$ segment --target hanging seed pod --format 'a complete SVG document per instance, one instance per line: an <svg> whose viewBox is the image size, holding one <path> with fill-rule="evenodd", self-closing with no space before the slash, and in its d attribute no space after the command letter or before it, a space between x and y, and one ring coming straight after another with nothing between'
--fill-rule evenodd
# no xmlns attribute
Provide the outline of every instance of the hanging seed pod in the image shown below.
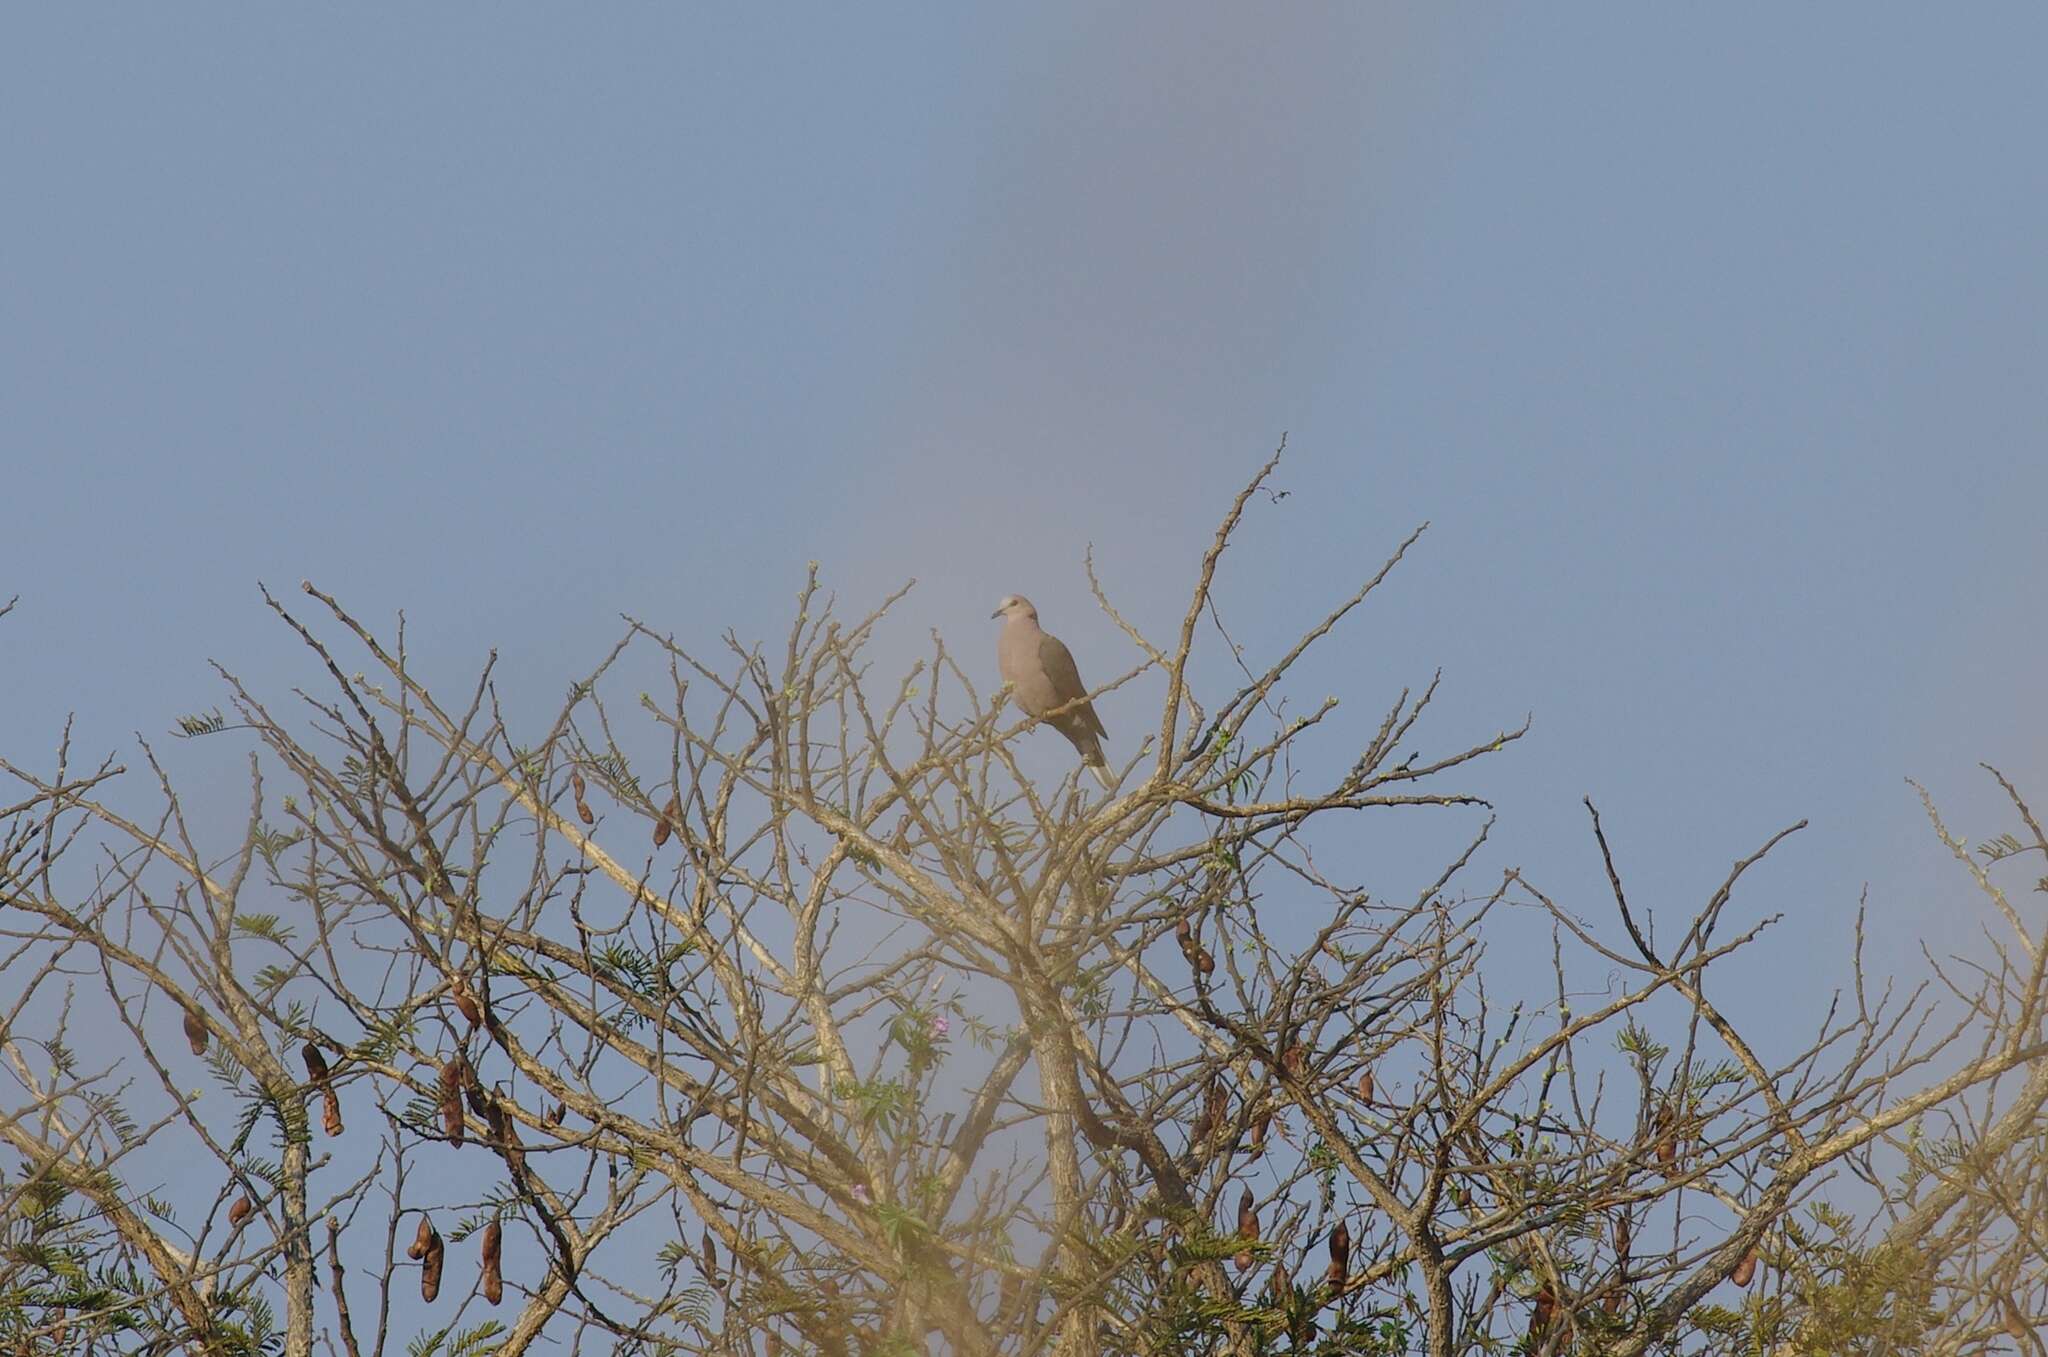
<svg viewBox="0 0 2048 1357"><path fill-rule="evenodd" d="M429 1236L423 1251L421 1281L421 1294L424 1302L431 1303L438 1297L445 1258L445 1248L442 1238L429 1227Z"/></svg>
<svg viewBox="0 0 2048 1357"><path fill-rule="evenodd" d="M490 1111L490 1120L494 1137L501 1147L508 1168L516 1179L524 1176L525 1164L523 1148L516 1122L497 1100L488 1104Z"/></svg>
<svg viewBox="0 0 2048 1357"><path fill-rule="evenodd" d="M1757 1268L1758 1252L1753 1246L1746 1253L1731 1272L1730 1279L1739 1289L1749 1286L1754 1277Z"/></svg>
<svg viewBox="0 0 2048 1357"><path fill-rule="evenodd" d="M1216 1086L1212 1075L1209 1091L1205 1093L1201 1108L1189 1129L1190 1147L1209 1138L1216 1128L1215 1101L1212 1093Z"/></svg>
<svg viewBox="0 0 2048 1357"><path fill-rule="evenodd" d="M1619 1260L1625 1265L1630 1254L1632 1242L1632 1231L1629 1219L1625 1214L1616 1218L1613 1225L1613 1239L1615 1252Z"/></svg>
<svg viewBox="0 0 2048 1357"><path fill-rule="evenodd" d="M1291 1289L1282 1270L1276 1268L1270 1278L1267 1290L1267 1297L1270 1308L1279 1309L1285 1308Z"/></svg>
<svg viewBox="0 0 2048 1357"><path fill-rule="evenodd" d="M480 1084L472 1076L464 1087L465 1097L472 1113L479 1116L488 1116L489 1103Z"/></svg>
<svg viewBox="0 0 2048 1357"><path fill-rule="evenodd" d="M462 1093L467 1071L465 1058L459 1052L445 1061L439 1073L438 1082L440 1090L439 1109L444 1135L457 1146L464 1144L465 1128L462 1110Z"/></svg>
<svg viewBox="0 0 2048 1357"><path fill-rule="evenodd" d="M1536 1295L1530 1323L1530 1334L1539 1334L1547 1330L1554 1315L1556 1307L1555 1292L1546 1283Z"/></svg>
<svg viewBox="0 0 2048 1357"><path fill-rule="evenodd" d="M1678 1144L1676 1129L1677 1117L1675 1109L1668 1100L1660 1105L1651 1126L1651 1134L1654 1140L1654 1152L1657 1163L1665 1169L1667 1178L1677 1156Z"/></svg>
<svg viewBox="0 0 2048 1357"><path fill-rule="evenodd" d="M482 1276L484 1296L489 1304L496 1305L502 1300L503 1288L501 1268L502 1229L498 1221L493 1220L484 1229L482 1243Z"/></svg>
<svg viewBox="0 0 2048 1357"><path fill-rule="evenodd" d="M238 1227L247 1219L254 1209L254 1203L248 1194L244 1192L231 1207L228 1214L229 1223L231 1227Z"/></svg>
<svg viewBox="0 0 2048 1357"><path fill-rule="evenodd" d="M316 1045L309 1041L302 1047L302 1057L311 1081L320 1089L323 1097L323 1129L329 1137L337 1137L343 1133L343 1126L338 1096L331 1082L330 1068L324 1055Z"/></svg>
<svg viewBox="0 0 2048 1357"><path fill-rule="evenodd" d="M681 825L682 816L679 798L672 795L657 820L653 830L653 843L657 848L663 846L671 836Z"/></svg>
<svg viewBox="0 0 2048 1357"><path fill-rule="evenodd" d="M209 1032L204 1021L196 1011L188 1008L184 1011L183 1028L193 1055L203 1055L207 1049L209 1040Z"/></svg>
<svg viewBox="0 0 2048 1357"><path fill-rule="evenodd" d="M1269 1106L1261 1110L1252 1124L1248 1152L1255 1156L1263 1154L1274 1113Z"/></svg>
<svg viewBox="0 0 2048 1357"><path fill-rule="evenodd" d="M571 784L575 800L580 803L586 799L587 793L587 783L580 771L572 770L571 777Z"/></svg>
<svg viewBox="0 0 2048 1357"><path fill-rule="evenodd" d="M1375 1085L1372 1071L1369 1067L1360 1073L1357 1083L1358 1095L1363 1103L1370 1104L1374 1102L1375 1092Z"/></svg>
<svg viewBox="0 0 2048 1357"><path fill-rule="evenodd" d="M453 1144L459 1146L464 1143L465 1127L460 1096L454 1089L444 1089L441 1095L439 1110L444 1136Z"/></svg>
<svg viewBox="0 0 2048 1357"><path fill-rule="evenodd" d="M1602 1303L1601 1307L1604 1314L1611 1318L1618 1315L1622 1306L1623 1293L1618 1288L1609 1291Z"/></svg>
<svg viewBox="0 0 2048 1357"><path fill-rule="evenodd" d="M1280 1059L1281 1069L1290 1076L1299 1077L1305 1068L1308 1052L1307 1048L1300 1040L1299 1031L1289 1035L1288 1043L1283 1050Z"/></svg>
<svg viewBox="0 0 2048 1357"><path fill-rule="evenodd" d="M472 1030L482 1022L482 1011L461 976L455 976L451 985L452 999Z"/></svg>
<svg viewBox="0 0 2048 1357"><path fill-rule="evenodd" d="M428 1218L422 1214L414 1242L408 1247L407 1256L416 1261L423 1258L430 1240L436 1236Z"/></svg>
<svg viewBox="0 0 2048 1357"><path fill-rule="evenodd" d="M705 1277L714 1289L722 1291L726 1288L719 1272L719 1260L715 1239L707 1225L702 1240L703 1261Z"/></svg>
<svg viewBox="0 0 2048 1357"><path fill-rule="evenodd" d="M1220 1078L1215 1078L1209 1083L1205 1096L1203 1119L1213 1129L1221 1125L1228 1113L1230 1098L1228 1090Z"/></svg>
<svg viewBox="0 0 2048 1357"><path fill-rule="evenodd" d="M1215 959L1206 948L1197 945L1194 963L1195 969L1204 977L1211 975L1215 968Z"/></svg>
<svg viewBox="0 0 2048 1357"><path fill-rule="evenodd" d="M1259 1222L1254 1207L1254 1198L1251 1189L1247 1188L1242 1191L1238 1207L1237 1234L1246 1241L1257 1242L1259 1235ZM1253 1265L1256 1255L1251 1249L1246 1248L1237 1253L1234 1260L1239 1271L1248 1271Z"/></svg>
<svg viewBox="0 0 2048 1357"><path fill-rule="evenodd" d="M579 799L575 807L579 818L585 826L593 826L595 817L593 812L587 802Z"/></svg>
<svg viewBox="0 0 2048 1357"><path fill-rule="evenodd" d="M1330 1261L1326 1274L1326 1279L1334 1294L1341 1294L1345 1288L1349 1272L1351 1241L1347 1223L1340 1218L1329 1237L1328 1246Z"/></svg>
<svg viewBox="0 0 2048 1357"><path fill-rule="evenodd" d="M565 1105L558 1101L547 1112L543 1119L544 1126L550 1129L559 1127L566 1113Z"/></svg>

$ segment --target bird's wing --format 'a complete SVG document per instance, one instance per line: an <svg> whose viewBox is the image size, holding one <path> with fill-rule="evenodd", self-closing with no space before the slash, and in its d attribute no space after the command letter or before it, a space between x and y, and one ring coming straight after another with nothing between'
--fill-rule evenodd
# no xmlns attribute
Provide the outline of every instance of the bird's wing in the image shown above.
<svg viewBox="0 0 2048 1357"><path fill-rule="evenodd" d="M1055 705L1064 706L1086 696L1088 689L1079 676L1077 667L1067 647L1057 637L1047 634L1042 637L1039 649L1040 663L1053 688ZM1068 712L1100 738L1106 738L1106 732L1090 703L1084 703Z"/></svg>

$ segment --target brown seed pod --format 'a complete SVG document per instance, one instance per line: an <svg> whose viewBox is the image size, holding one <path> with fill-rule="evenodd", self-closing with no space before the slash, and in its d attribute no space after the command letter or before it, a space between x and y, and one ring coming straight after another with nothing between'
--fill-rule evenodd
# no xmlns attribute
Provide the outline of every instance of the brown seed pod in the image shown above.
<svg viewBox="0 0 2048 1357"><path fill-rule="evenodd" d="M1758 1256L1757 1250L1752 1246L1746 1253L1731 1272L1730 1279L1738 1288L1747 1287L1753 1279L1757 1268Z"/></svg>
<svg viewBox="0 0 2048 1357"><path fill-rule="evenodd" d="M465 1057L459 1051L445 1060L438 1077L440 1092L439 1106L444 1134L457 1145L464 1143L465 1131L462 1108L465 1093L469 1093L473 1080ZM476 1099L472 1093L471 1100L473 1105Z"/></svg>
<svg viewBox="0 0 2048 1357"><path fill-rule="evenodd" d="M1672 1103L1667 1100L1660 1105L1651 1125L1651 1134L1654 1138L1654 1152L1656 1160L1669 1177L1678 1152L1677 1113Z"/></svg>
<svg viewBox="0 0 2048 1357"><path fill-rule="evenodd" d="M1369 1067L1360 1073L1357 1083L1358 1095L1362 1101L1368 1104L1373 1103L1375 1095L1375 1085L1372 1071Z"/></svg>
<svg viewBox="0 0 2048 1357"><path fill-rule="evenodd" d="M725 1290L719 1271L719 1259L715 1238L707 1227L703 1235L702 1244L704 1270L706 1278L715 1289Z"/></svg>
<svg viewBox="0 0 2048 1357"><path fill-rule="evenodd" d="M1214 1126L1220 1125L1228 1114L1230 1099L1229 1091L1220 1078L1211 1080L1205 1095L1204 1119Z"/></svg>
<svg viewBox="0 0 2048 1357"><path fill-rule="evenodd" d="M587 791L587 783L580 771L572 770L571 783L575 801L581 802L586 799Z"/></svg>
<svg viewBox="0 0 2048 1357"><path fill-rule="evenodd" d="M1602 1312L1610 1317L1618 1315L1622 1304L1623 1294L1618 1288L1609 1291L1602 1303Z"/></svg>
<svg viewBox="0 0 2048 1357"><path fill-rule="evenodd" d="M1556 1306L1556 1297L1550 1286L1546 1283L1536 1295L1530 1323L1530 1333L1535 1334L1540 1333L1547 1329L1555 1312Z"/></svg>
<svg viewBox="0 0 2048 1357"><path fill-rule="evenodd" d="M473 1078L464 1086L465 1097L473 1114L487 1117L489 1104L479 1083Z"/></svg>
<svg viewBox="0 0 2048 1357"><path fill-rule="evenodd" d="M446 1058L439 1072L438 1078L440 1086L444 1091L460 1089L466 1081L467 1067L466 1057L459 1051Z"/></svg>
<svg viewBox="0 0 2048 1357"><path fill-rule="evenodd" d="M473 1029L481 1023L482 1019L481 1009L462 978L458 976L452 980L451 989L453 1001L469 1025Z"/></svg>
<svg viewBox="0 0 2048 1357"><path fill-rule="evenodd" d="M1281 1054L1280 1063L1281 1069L1290 1076L1298 1077L1305 1068L1308 1052L1297 1036L1292 1038Z"/></svg>
<svg viewBox="0 0 2048 1357"><path fill-rule="evenodd" d="M1291 1288L1282 1270L1276 1268L1271 1276L1267 1290L1268 1305L1272 1308L1279 1309L1285 1307Z"/></svg>
<svg viewBox="0 0 2048 1357"><path fill-rule="evenodd" d="M497 1305L502 1299L503 1288L501 1268L502 1230L500 1223L493 1219L484 1229L482 1243L482 1275L484 1294L488 1304Z"/></svg>
<svg viewBox="0 0 2048 1357"><path fill-rule="evenodd" d="M559 1127L566 1113L565 1103L557 1102L548 1111L543 1119L543 1125L551 1129Z"/></svg>
<svg viewBox="0 0 2048 1357"><path fill-rule="evenodd" d="M209 1032L204 1021L196 1011L188 1008L184 1012L183 1029L192 1053L196 1055L203 1055L207 1049L209 1040Z"/></svg>
<svg viewBox="0 0 2048 1357"><path fill-rule="evenodd" d="M1248 1152L1254 1155L1263 1154L1273 1117L1273 1110L1268 1107L1262 1109L1252 1124Z"/></svg>
<svg viewBox="0 0 2048 1357"><path fill-rule="evenodd" d="M254 1210L254 1204L248 1193L243 1193L231 1207L228 1214L229 1223L231 1227L239 1227Z"/></svg>
<svg viewBox="0 0 2048 1357"><path fill-rule="evenodd" d="M445 1257L445 1248L442 1238L430 1229L429 1237L423 1251L421 1281L421 1294L424 1302L432 1303L438 1296Z"/></svg>
<svg viewBox="0 0 2048 1357"><path fill-rule="evenodd" d="M1215 968L1215 961L1213 955L1205 948L1198 945L1194 962L1195 968L1202 976L1206 977L1212 974Z"/></svg>
<svg viewBox="0 0 2048 1357"><path fill-rule="evenodd" d="M516 1122L498 1101L491 1101L488 1105L489 1112L488 1116L494 1139L501 1146L506 1164L516 1179L524 1175L525 1167L523 1148Z"/></svg>
<svg viewBox="0 0 2048 1357"><path fill-rule="evenodd" d="M325 1087L330 1080L330 1069L323 1053L312 1042L306 1042L302 1050L303 1059L311 1081L318 1086Z"/></svg>
<svg viewBox="0 0 2048 1357"><path fill-rule="evenodd" d="M1217 1117L1215 1091L1217 1087L1215 1076L1212 1075L1203 1099L1201 1108L1189 1130L1190 1146L1208 1139L1216 1129Z"/></svg>
<svg viewBox="0 0 2048 1357"><path fill-rule="evenodd" d="M594 813L586 801L579 799L576 803L576 809L580 820L586 826L594 825Z"/></svg>
<svg viewBox="0 0 2048 1357"><path fill-rule="evenodd" d="M1625 1214L1616 1218L1613 1225L1613 1239L1615 1252L1618 1258L1625 1263L1629 1256L1632 1243L1632 1229L1628 1218Z"/></svg>
<svg viewBox="0 0 2048 1357"><path fill-rule="evenodd" d="M338 1137L343 1134L344 1127L338 1094L331 1084L323 1088L324 1109L323 1128L328 1137Z"/></svg>
<svg viewBox="0 0 2048 1357"><path fill-rule="evenodd" d="M1237 1235L1248 1241L1256 1241L1259 1237L1259 1222L1254 1206L1254 1195L1248 1187L1241 1192L1237 1215ZM1236 1255L1235 1261L1239 1271L1247 1271L1252 1265L1256 1255L1250 1250L1245 1248Z"/></svg>
<svg viewBox="0 0 2048 1357"><path fill-rule="evenodd" d="M444 1135L457 1147L464 1143L465 1127L460 1096L454 1088L444 1088L440 1097L439 1109Z"/></svg>
<svg viewBox="0 0 2048 1357"><path fill-rule="evenodd" d="M422 1259L430 1240L436 1237L429 1219L422 1214L414 1242L408 1247L407 1256L416 1261Z"/></svg>
<svg viewBox="0 0 2048 1357"><path fill-rule="evenodd" d="M1325 1278L1334 1292L1341 1294L1348 1280L1351 1242L1347 1223L1340 1218L1329 1237L1328 1246L1330 1261Z"/></svg>

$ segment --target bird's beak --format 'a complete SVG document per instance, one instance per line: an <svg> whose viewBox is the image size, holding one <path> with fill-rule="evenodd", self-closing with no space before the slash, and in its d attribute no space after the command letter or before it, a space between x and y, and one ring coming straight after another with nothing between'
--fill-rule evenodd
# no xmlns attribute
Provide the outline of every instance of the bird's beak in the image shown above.
<svg viewBox="0 0 2048 1357"><path fill-rule="evenodd" d="M1003 609L999 608L990 614L991 619L998 618L1003 615Z"/></svg>

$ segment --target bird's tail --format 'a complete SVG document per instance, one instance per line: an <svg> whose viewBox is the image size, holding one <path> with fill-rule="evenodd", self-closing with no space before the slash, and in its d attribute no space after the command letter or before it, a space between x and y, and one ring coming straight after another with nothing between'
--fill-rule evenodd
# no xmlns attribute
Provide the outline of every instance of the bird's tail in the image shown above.
<svg viewBox="0 0 2048 1357"><path fill-rule="evenodd" d="M1099 739L1091 734L1081 750L1084 763L1107 791L1115 792L1116 784L1101 747Z"/></svg>

